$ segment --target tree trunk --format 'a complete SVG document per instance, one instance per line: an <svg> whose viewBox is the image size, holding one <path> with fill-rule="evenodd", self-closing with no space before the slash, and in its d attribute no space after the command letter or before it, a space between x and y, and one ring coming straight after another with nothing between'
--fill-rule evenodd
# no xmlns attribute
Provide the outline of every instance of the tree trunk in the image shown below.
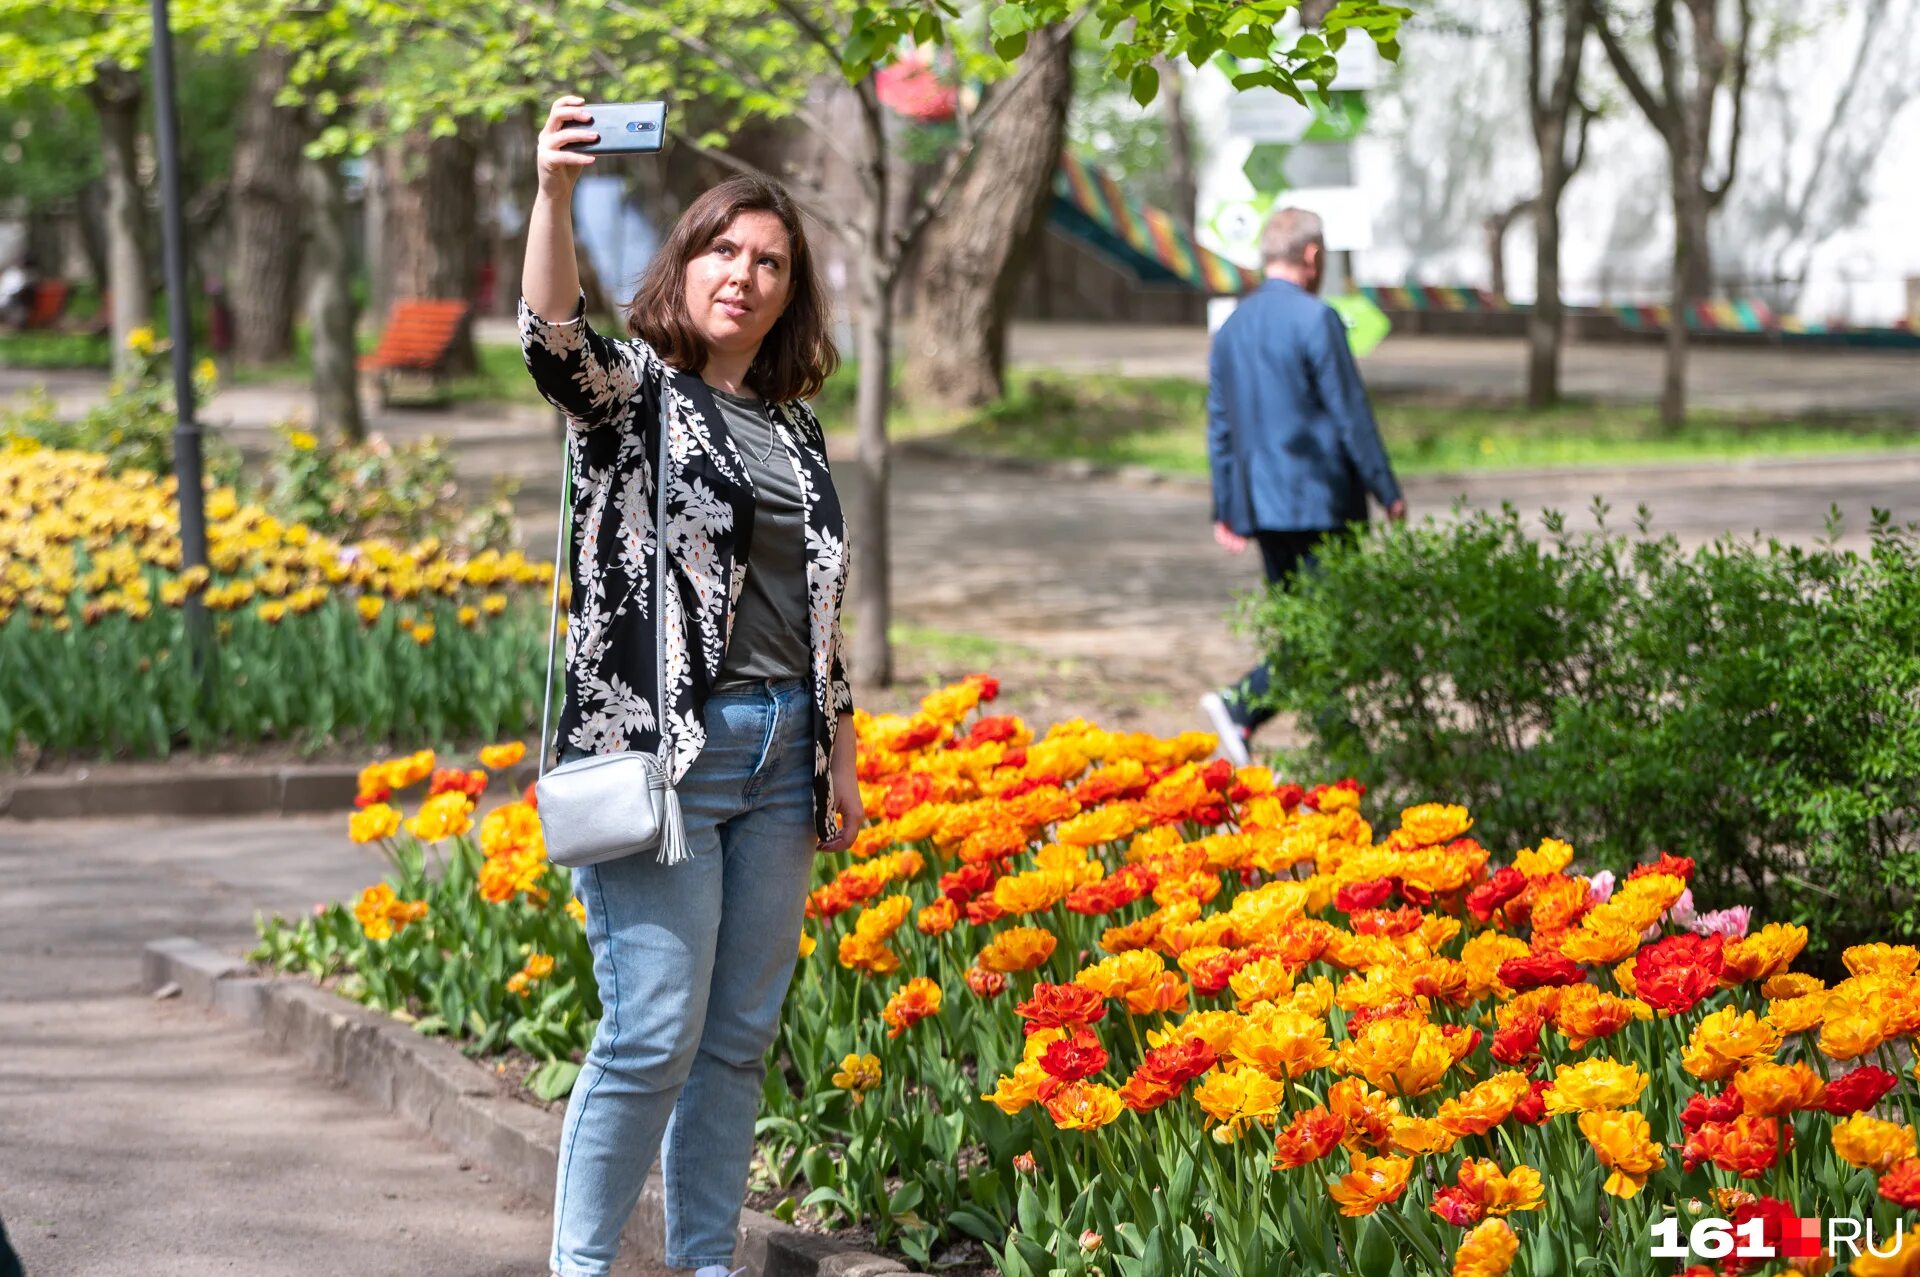
<svg viewBox="0 0 1920 1277"><path fill-rule="evenodd" d="M1190 235L1194 232L1198 210L1197 181L1192 134L1184 108L1182 68L1176 59L1159 59L1160 95L1168 150L1169 178L1172 194L1170 211L1182 228Z"/></svg>
<svg viewBox="0 0 1920 1277"><path fill-rule="evenodd" d="M346 179L337 157L302 161L302 179L311 216L311 286L308 299L308 321L311 332L315 430L356 442L365 441L366 429L361 410L356 363L355 327Z"/></svg>
<svg viewBox="0 0 1920 1277"><path fill-rule="evenodd" d="M97 179L87 184L81 191L76 202L76 214L82 251L88 265L91 282L102 292L109 287L110 265L105 226L107 197L104 179Z"/></svg>
<svg viewBox="0 0 1920 1277"><path fill-rule="evenodd" d="M1752 10L1749 0L1738 2L1735 46L1730 52L1719 28L1719 12L1713 0L1685 0L1691 26L1690 39L1683 45L1677 28L1675 0L1658 0L1653 9L1654 39L1660 67L1660 92L1656 95L1607 21L1599 0L1588 0L1607 57L1635 102L1661 136L1668 152L1674 236L1666 364L1661 403L1662 424L1677 430L1685 420L1688 318L1694 306L1711 294L1712 268L1708 231L1709 214L1730 188L1738 169L1751 48ZM1705 178L1716 135L1714 118L1717 95L1731 80L1732 118L1722 179L1711 188ZM1692 54L1689 66L1682 51Z"/></svg>
<svg viewBox="0 0 1920 1277"><path fill-rule="evenodd" d="M1020 271L1042 226L1060 156L1072 86L1070 31L1056 27L1035 37L1042 42L1024 56L1041 61L1010 91L1016 96L1002 104L941 214L929 225L923 246L905 382L915 400L946 407L972 407L1002 396L1007 321Z"/></svg>
<svg viewBox="0 0 1920 1277"><path fill-rule="evenodd" d="M65 277L68 262L66 226L70 214L67 210L78 203L74 201L61 201L58 207L28 208L26 219L25 251L36 262L43 275Z"/></svg>
<svg viewBox="0 0 1920 1277"><path fill-rule="evenodd" d="M430 139L422 128L388 149L388 243L392 255L387 267L396 299L474 299L481 245L476 204L474 125L467 124L453 137ZM456 375L474 372L477 361L470 324L462 327L448 355L447 370Z"/></svg>
<svg viewBox="0 0 1920 1277"><path fill-rule="evenodd" d="M140 82L133 73L117 65L103 64L88 90L101 122L106 196L107 290L110 294L109 325L114 372L124 374L131 366L130 333L151 322L152 313L144 222L144 202L138 178L137 146Z"/></svg>
<svg viewBox="0 0 1920 1277"><path fill-rule="evenodd" d="M1665 341L1666 356L1664 368L1661 402L1661 423L1667 429L1678 430L1685 424L1686 410L1687 368L1689 351L1688 326L1685 318L1686 304L1684 300L1684 269L1676 256L1672 283L1674 299Z"/></svg>
<svg viewBox="0 0 1920 1277"><path fill-rule="evenodd" d="M1493 215L1483 219L1482 226L1489 273L1489 291L1493 296L1503 298L1507 296L1507 284L1504 260L1504 250L1509 220L1502 215Z"/></svg>
<svg viewBox="0 0 1920 1277"><path fill-rule="evenodd" d="M1530 204L1536 231L1536 297L1528 318L1528 406L1541 409L1559 401L1561 363L1565 324L1560 282L1561 203L1568 183L1585 160L1591 114L1580 101L1579 84L1590 19L1584 0L1564 0L1560 7L1559 53L1549 74L1545 54L1548 20L1543 0L1528 0L1528 99L1540 177L1539 193ZM1580 118L1575 155L1567 155L1569 121L1577 107Z"/></svg>
<svg viewBox="0 0 1920 1277"><path fill-rule="evenodd" d="M1489 292L1502 299L1507 298L1508 290L1504 255L1507 236L1514 221L1533 208L1533 200L1518 202L1485 218L1482 223L1489 271Z"/></svg>
<svg viewBox="0 0 1920 1277"><path fill-rule="evenodd" d="M889 445L887 435L888 386L893 336L893 310L890 304L891 281L884 263L884 220L875 209L876 226L857 264L860 317L857 339L856 429L858 485L853 514L851 578L854 676L871 687L891 686L893 675L889 634L891 607L889 564Z"/></svg>
<svg viewBox="0 0 1920 1277"><path fill-rule="evenodd" d="M1687 368L1690 342L1689 318L1696 304L1709 297L1711 272L1707 232L1708 208L1697 161L1689 152L1675 158L1672 197L1674 232L1670 309L1661 405L1661 422L1668 430L1683 427L1687 409Z"/></svg>
<svg viewBox="0 0 1920 1277"><path fill-rule="evenodd" d="M301 149L307 137L302 110L274 105L274 98L287 81L293 56L269 45L256 53L252 77L241 108L233 164L233 231L230 273L222 283L234 314L234 358L240 365L256 365L287 359L292 355L301 241Z"/></svg>
<svg viewBox="0 0 1920 1277"><path fill-rule="evenodd" d="M524 262L529 225L529 215L536 187L535 152L540 122L517 113L495 125L493 140L496 196L510 202L514 210L511 221L495 221L492 242L495 265L495 314L506 319L515 317L519 277Z"/></svg>
<svg viewBox="0 0 1920 1277"><path fill-rule="evenodd" d="M1543 191L1533 210L1536 242L1536 285L1534 302L1528 317L1528 405L1533 408L1545 408L1559 401L1564 319L1560 280L1560 189L1558 185Z"/></svg>
<svg viewBox="0 0 1920 1277"><path fill-rule="evenodd" d="M362 208L362 240L367 278L367 309L376 324L384 324L390 313L395 294L389 267L393 258L388 239L388 230L391 225L391 204L387 162L383 151L368 155L364 170Z"/></svg>

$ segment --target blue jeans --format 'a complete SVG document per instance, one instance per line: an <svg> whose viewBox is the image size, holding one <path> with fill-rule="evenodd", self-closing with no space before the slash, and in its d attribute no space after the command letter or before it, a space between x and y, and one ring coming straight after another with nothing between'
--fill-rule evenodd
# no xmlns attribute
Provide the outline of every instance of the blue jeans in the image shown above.
<svg viewBox="0 0 1920 1277"><path fill-rule="evenodd" d="M649 852L574 871L604 1014L572 1093L560 1144L551 1268L562 1277L604 1277L663 1140L667 1265L688 1268L731 1263L752 1151L765 1064L796 958L814 852L812 702L806 682L788 679L714 694L705 707L706 746L677 788L693 858L664 867Z"/></svg>

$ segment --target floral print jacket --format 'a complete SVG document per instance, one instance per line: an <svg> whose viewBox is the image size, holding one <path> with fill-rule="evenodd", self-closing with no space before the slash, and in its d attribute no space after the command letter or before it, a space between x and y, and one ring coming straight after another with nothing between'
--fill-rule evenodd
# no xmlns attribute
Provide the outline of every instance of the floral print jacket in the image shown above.
<svg viewBox="0 0 1920 1277"><path fill-rule="evenodd" d="M677 783L704 747L703 708L718 677L749 563L755 496L746 467L704 380L668 366L645 341L602 337L584 319L584 294L570 320L554 321L537 315L522 297L517 315L524 359L543 397L567 415L572 527L565 694L558 739L587 752L651 751L667 762L670 779ZM815 826L823 839L835 832L831 758L840 716L853 711L839 617L849 568L844 519L830 475L821 427L804 401L770 405L770 416L800 483L805 509L814 739ZM662 395L668 400L667 545L671 591L654 581L654 476ZM655 670L654 602L664 603L666 671Z"/></svg>

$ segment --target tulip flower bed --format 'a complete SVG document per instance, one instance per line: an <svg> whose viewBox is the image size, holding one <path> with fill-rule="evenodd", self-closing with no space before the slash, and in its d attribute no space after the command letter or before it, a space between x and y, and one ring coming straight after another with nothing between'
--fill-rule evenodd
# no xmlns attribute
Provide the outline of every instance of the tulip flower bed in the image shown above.
<svg viewBox="0 0 1920 1277"><path fill-rule="evenodd" d="M766 1095L761 1151L773 1182L828 1223L859 1223L925 1265L949 1238L978 1237L1008 1275L1340 1273L1463 1277L1674 1274L1685 1261L1653 1252L1708 1218L1779 1246L1801 1216L1871 1220L1883 1251L1920 1197L1910 1039L1920 1028L1920 949L1873 943L1845 953L1850 977L1832 986L1790 969L1806 940L1800 926L1693 908L1690 862L1665 855L1619 879L1576 872L1573 847L1550 838L1509 854L1480 846L1465 808L1421 804L1377 831L1355 782L1304 788L1208 759L1212 737L1153 738L1063 722L1038 739L1017 719L977 713L998 687L982 676L929 695L915 716L859 717L860 773L870 821L851 853L824 857ZM298 926L267 924L261 956L339 980L342 990L486 1050L511 1041L545 1060L533 1081L547 1095L565 1090L596 1013L587 958L563 873L544 862L536 813L517 797L472 822L487 776L413 759L370 766L353 836L389 847L397 877ZM1920 1272L1920 1241L1850 1263L1860 1277ZM431 777L432 795L405 825L388 792Z"/></svg>
<svg viewBox="0 0 1920 1277"><path fill-rule="evenodd" d="M0 452L0 748L162 756L182 743L198 748L257 741L412 740L496 735L524 724L537 709L551 566L491 551L456 559L438 543L339 542L240 501L230 487L210 490L207 506L210 569L182 570L173 480L132 468L116 474L102 454L45 448L18 437ZM195 593L215 620L214 666L202 681L192 672L183 603Z"/></svg>

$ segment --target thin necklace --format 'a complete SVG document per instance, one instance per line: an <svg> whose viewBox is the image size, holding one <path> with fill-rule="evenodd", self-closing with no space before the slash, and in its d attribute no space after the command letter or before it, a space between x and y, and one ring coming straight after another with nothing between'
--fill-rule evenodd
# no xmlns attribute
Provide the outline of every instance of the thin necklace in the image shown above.
<svg viewBox="0 0 1920 1277"><path fill-rule="evenodd" d="M756 411L767 430L769 438L766 451L755 458L763 464L770 462L772 456L779 444L777 429L763 401L756 405Z"/></svg>

